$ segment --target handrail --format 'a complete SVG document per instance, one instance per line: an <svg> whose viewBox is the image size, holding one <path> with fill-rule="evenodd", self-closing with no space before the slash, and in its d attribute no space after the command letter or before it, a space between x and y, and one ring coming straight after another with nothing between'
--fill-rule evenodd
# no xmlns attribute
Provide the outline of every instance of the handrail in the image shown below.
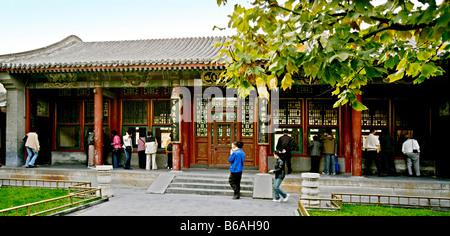
<svg viewBox="0 0 450 236"><path fill-rule="evenodd" d="M426 207L430 209L434 207L443 208L450 208L450 198L440 197L417 196L399 195L370 194L363 194L341 193L333 193L332 195L340 196L341 199L346 203L371 204L384 205L394 205L412 207Z"/></svg>
<svg viewBox="0 0 450 236"><path fill-rule="evenodd" d="M7 213L15 211L15 215L19 217L19 210L26 208L26 216L34 216L65 208L70 207L70 208L88 201L94 200L102 198L102 192L101 188L87 187L83 186L91 186L91 182L68 181L38 180L38 181L63 183L76 183L73 185L68 185L68 195L55 198L27 204L20 206L10 208L6 209L0 210L0 215L6 216ZM41 186L35 186L38 184L32 186L26 185L25 186L23 181L21 187L43 187ZM44 186L50 188L60 188L59 183L55 186ZM18 179L1 179L1 183L4 184L3 180L20 180ZM8 184L3 186L18 186L16 185L12 185L9 181ZM53 207L49 205L54 202ZM44 208L41 211L42 206ZM74 192L72 193L72 189Z"/></svg>
<svg viewBox="0 0 450 236"><path fill-rule="evenodd" d="M32 179L9 178L8 178L1 178L0 181L0 185L4 186L21 187L29 187L50 188L67 188L68 186L75 185L75 186L82 185L91 187L91 182L83 181L76 181L54 180Z"/></svg>
<svg viewBox="0 0 450 236"><path fill-rule="evenodd" d="M300 199L299 199L298 203L299 207L299 210L302 216L310 216L309 212L307 210Z"/></svg>
<svg viewBox="0 0 450 236"><path fill-rule="evenodd" d="M300 208L300 204L309 209L315 209L336 210L342 210L342 199L335 195L332 195L331 198L304 198L300 197L298 201L299 201L299 206ZM329 202L329 204L325 204L325 206L321 203L323 202Z"/></svg>

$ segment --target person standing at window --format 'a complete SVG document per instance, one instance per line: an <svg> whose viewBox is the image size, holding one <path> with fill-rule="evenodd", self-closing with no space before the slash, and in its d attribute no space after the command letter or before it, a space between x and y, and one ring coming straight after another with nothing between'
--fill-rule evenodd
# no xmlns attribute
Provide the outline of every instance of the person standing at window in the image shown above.
<svg viewBox="0 0 450 236"><path fill-rule="evenodd" d="M243 152L242 148L244 144L242 141L232 142L232 148L230 151L230 157L228 161L229 162L231 163L230 169L230 173L229 182L234 192L233 200L241 199L240 198L240 187L245 157L245 153Z"/></svg>
<svg viewBox="0 0 450 236"><path fill-rule="evenodd" d="M94 168L95 162L94 164L95 146L95 137L94 128L89 128L88 131L87 139L88 149L88 168L90 169Z"/></svg>
<svg viewBox="0 0 450 236"><path fill-rule="evenodd" d="M172 134L170 134L170 138L167 141L166 146L167 160L167 169L172 170L173 168L173 145L171 141Z"/></svg>
<svg viewBox="0 0 450 236"><path fill-rule="evenodd" d="M293 138L289 136L289 132L286 128L283 132L283 136L280 137L277 144L276 149L277 150L281 152L284 150L286 150L285 154L283 155L285 156L284 160L288 170L287 174L291 174L292 172L291 162L292 154L292 150L294 150L296 145L294 140Z"/></svg>
<svg viewBox="0 0 450 236"><path fill-rule="evenodd" d="M132 131L131 133L129 129L123 137L123 145L125 156L124 165L123 163L124 169L131 169L131 164L132 146Z"/></svg>
<svg viewBox="0 0 450 236"><path fill-rule="evenodd" d="M145 144L146 164L146 170L150 170L150 160L152 163L152 169L155 170L157 169L156 158L157 149L158 143L156 139L151 131L150 130L147 134L146 141L145 139L146 144Z"/></svg>
<svg viewBox="0 0 450 236"><path fill-rule="evenodd" d="M321 174L327 174L336 175L336 164L337 148L337 144L336 140L332 134L332 130L327 130L322 138L323 148L323 152L325 156L325 161L324 172ZM330 164L331 166L331 174L330 171Z"/></svg>
<svg viewBox="0 0 450 236"><path fill-rule="evenodd" d="M27 168L32 168L36 167L35 162L38 156L39 150L40 150L40 146L37 131L35 128L31 128L31 132L28 133L26 137L26 141L25 146L27 150L28 154L28 155L25 166Z"/></svg>
<svg viewBox="0 0 450 236"><path fill-rule="evenodd" d="M375 136L376 132L378 132L374 129L372 129L371 132L364 142L364 147L366 151L365 162L365 174L368 175L372 175L372 169L371 171L372 162L375 161L375 163L377 170L379 176L385 175L383 169L381 165L380 160L378 153L380 145L380 142L377 136Z"/></svg>
<svg viewBox="0 0 450 236"><path fill-rule="evenodd" d="M386 128L383 132L382 136L379 138L381 151L380 152L381 158L380 156L381 161L381 165L385 165L386 170L388 175L393 176L397 176L395 164L394 151L394 142L392 137L387 129Z"/></svg>
<svg viewBox="0 0 450 236"><path fill-rule="evenodd" d="M120 167L119 155L120 155L121 150L122 146L121 139L116 130L114 130L111 132L113 136L113 143L111 143L111 144L113 148L113 157L112 163L113 161L113 167L116 168Z"/></svg>
<svg viewBox="0 0 450 236"><path fill-rule="evenodd" d="M139 168L144 169L146 168L146 152L145 154L146 147L146 143L145 130L143 129L139 129L139 134L138 145L137 150L138 150Z"/></svg>
<svg viewBox="0 0 450 236"><path fill-rule="evenodd" d="M311 171L309 172L315 173L319 173L320 160L321 160L322 153L322 149L323 145L322 144L319 140L319 138L316 134L308 147L310 151L311 161Z"/></svg>
<svg viewBox="0 0 450 236"><path fill-rule="evenodd" d="M408 139L403 143L402 148L402 152L405 154L406 158L408 172L409 176L413 176L412 166L413 168L414 166L415 175L420 178L420 147L417 141L417 140L410 138L409 135L405 135L406 136L404 137Z"/></svg>

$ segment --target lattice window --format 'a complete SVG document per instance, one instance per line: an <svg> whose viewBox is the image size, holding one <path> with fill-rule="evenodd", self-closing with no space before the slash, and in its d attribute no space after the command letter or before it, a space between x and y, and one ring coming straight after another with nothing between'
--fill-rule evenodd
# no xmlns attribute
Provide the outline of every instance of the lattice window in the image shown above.
<svg viewBox="0 0 450 236"><path fill-rule="evenodd" d="M123 124L147 124L147 102L145 101L127 101L123 102Z"/></svg>
<svg viewBox="0 0 450 236"><path fill-rule="evenodd" d="M170 124L170 111L171 113L170 101L155 101L153 105L154 105L153 119L153 123L156 124Z"/></svg>
<svg viewBox="0 0 450 236"><path fill-rule="evenodd" d="M159 89L154 87L145 87L143 91L144 95L159 95Z"/></svg>
<svg viewBox="0 0 450 236"><path fill-rule="evenodd" d="M62 124L78 124L79 122L80 107L79 102L59 102L57 106L58 111L57 112L57 123Z"/></svg>
<svg viewBox="0 0 450 236"><path fill-rule="evenodd" d="M414 111L416 111L415 107L410 103L404 102L397 102L395 106L395 124L397 128L406 128L414 126L414 122L413 119L415 116Z"/></svg>
<svg viewBox="0 0 450 236"><path fill-rule="evenodd" d="M84 110L85 116L85 123L88 124L92 124L94 123L95 113L95 109L94 111L95 105L94 107L94 102L86 102L85 105L85 112ZM109 104L108 102L104 102L103 107L103 123L107 123L108 122L109 108Z"/></svg>
<svg viewBox="0 0 450 236"><path fill-rule="evenodd" d="M375 126L380 127L387 126L388 124L389 105L388 102L384 101L366 101L364 102L369 109L362 112L362 125L365 126Z"/></svg>
<svg viewBox="0 0 450 236"><path fill-rule="evenodd" d="M309 101L309 125L318 126L337 126L338 124L339 117L339 113L337 109L333 109L334 101L320 100Z"/></svg>
<svg viewBox="0 0 450 236"><path fill-rule="evenodd" d="M196 112L196 132L197 136L201 136L204 137L208 136L208 131L207 133L208 127L207 108L208 103L207 99L202 99L201 97L197 97L199 98L196 98L196 108L195 106Z"/></svg>
<svg viewBox="0 0 450 236"><path fill-rule="evenodd" d="M302 113L302 105L301 101L293 100L280 100L279 103L279 109L273 111L273 120L274 124L283 125L301 125Z"/></svg>

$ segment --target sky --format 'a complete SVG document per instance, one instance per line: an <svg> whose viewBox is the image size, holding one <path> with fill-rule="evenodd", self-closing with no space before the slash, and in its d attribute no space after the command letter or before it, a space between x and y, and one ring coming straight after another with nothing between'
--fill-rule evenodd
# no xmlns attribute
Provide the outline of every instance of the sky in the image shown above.
<svg viewBox="0 0 450 236"><path fill-rule="evenodd" d="M37 49L58 42L71 35L76 35L86 42L169 38L215 36L226 36L233 35L233 31L229 29L224 31L212 30L215 25L223 28L227 26L229 20L227 16L232 14L234 5L238 2L248 6L251 0L229 0L227 5L219 7L216 0L0 0L0 55L15 53ZM375 5L381 4L387 0L372 0ZM286 0L279 0L280 4ZM417 0L412 1L417 5Z"/></svg>
<svg viewBox="0 0 450 236"><path fill-rule="evenodd" d="M216 0L0 0L0 55L26 51L44 47L57 42L71 35L76 35L86 42L99 41L131 40L146 39L170 38L233 35L231 30L226 31L212 30L214 26L226 27L228 23L228 15L232 14L234 4L239 0L231 0L227 6L218 7ZM243 0L239 2L249 2Z"/></svg>

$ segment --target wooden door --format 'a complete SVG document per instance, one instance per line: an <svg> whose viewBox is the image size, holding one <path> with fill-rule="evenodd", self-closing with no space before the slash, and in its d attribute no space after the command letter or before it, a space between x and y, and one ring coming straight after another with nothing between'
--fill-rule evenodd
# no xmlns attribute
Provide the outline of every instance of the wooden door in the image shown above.
<svg viewBox="0 0 450 236"><path fill-rule="evenodd" d="M236 135L235 132L235 123L214 123L214 136L212 146L212 164L216 166L225 166L229 165L228 160L230 156L231 145L235 140Z"/></svg>

